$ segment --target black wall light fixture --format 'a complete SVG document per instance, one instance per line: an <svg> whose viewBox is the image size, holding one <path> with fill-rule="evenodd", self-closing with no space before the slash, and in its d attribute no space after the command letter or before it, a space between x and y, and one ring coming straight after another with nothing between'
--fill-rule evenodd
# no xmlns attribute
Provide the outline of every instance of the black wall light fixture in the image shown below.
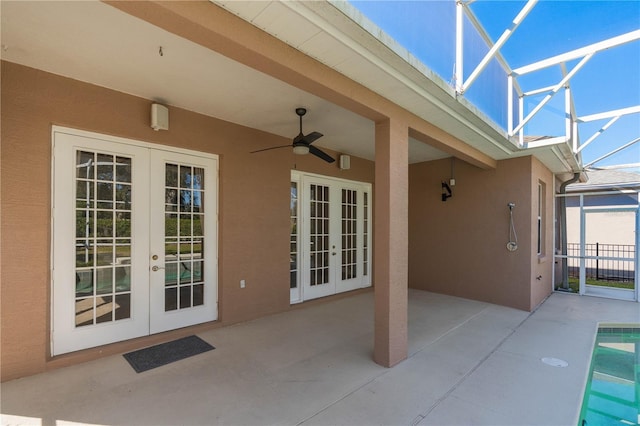
<svg viewBox="0 0 640 426"><path fill-rule="evenodd" d="M452 191L450 187L447 183L443 181L441 184L442 186L442 200L443 202L447 201L448 198L452 197Z"/></svg>

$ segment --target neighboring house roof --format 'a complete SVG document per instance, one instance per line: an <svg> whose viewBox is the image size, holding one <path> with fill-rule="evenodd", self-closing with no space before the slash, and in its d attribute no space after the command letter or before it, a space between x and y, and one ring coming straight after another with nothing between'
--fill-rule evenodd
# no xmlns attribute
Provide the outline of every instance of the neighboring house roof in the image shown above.
<svg viewBox="0 0 640 426"><path fill-rule="evenodd" d="M567 186L567 191L574 192L589 190L614 189L636 189L640 190L640 173L625 172L617 170L591 170L586 172L588 179L587 183L576 183Z"/></svg>

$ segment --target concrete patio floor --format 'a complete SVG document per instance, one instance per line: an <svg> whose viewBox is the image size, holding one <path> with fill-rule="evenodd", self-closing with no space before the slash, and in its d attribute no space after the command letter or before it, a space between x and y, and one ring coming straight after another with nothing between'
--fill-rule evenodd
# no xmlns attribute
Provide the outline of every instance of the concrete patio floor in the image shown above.
<svg viewBox="0 0 640 426"><path fill-rule="evenodd" d="M640 305L636 303L554 293L533 314L491 304L420 291L409 290L409 359L389 370L372 362L373 316L373 292L361 294L198 334L217 349L137 375L122 356L114 356L1 384L2 424L40 424L165 425L456 425L576 425L597 322L640 322ZM570 363L566 368L548 366L540 361L542 357L557 357Z"/></svg>

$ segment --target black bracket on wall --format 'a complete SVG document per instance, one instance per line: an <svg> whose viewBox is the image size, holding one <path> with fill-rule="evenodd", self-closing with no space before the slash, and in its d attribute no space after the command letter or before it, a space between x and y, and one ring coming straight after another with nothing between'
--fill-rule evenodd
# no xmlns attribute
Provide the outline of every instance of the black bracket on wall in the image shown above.
<svg viewBox="0 0 640 426"><path fill-rule="evenodd" d="M442 200L443 202L447 201L448 198L452 197L452 191L450 187L447 183L443 181L441 184L442 184Z"/></svg>

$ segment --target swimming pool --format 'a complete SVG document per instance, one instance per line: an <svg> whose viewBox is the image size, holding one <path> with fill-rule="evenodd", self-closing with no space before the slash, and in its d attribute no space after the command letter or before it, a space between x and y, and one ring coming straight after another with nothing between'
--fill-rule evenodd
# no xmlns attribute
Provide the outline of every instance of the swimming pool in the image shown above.
<svg viewBox="0 0 640 426"><path fill-rule="evenodd" d="M591 360L591 364L578 424L579 426L598 425L640 425L640 324L609 324L600 326L597 333Z"/></svg>

